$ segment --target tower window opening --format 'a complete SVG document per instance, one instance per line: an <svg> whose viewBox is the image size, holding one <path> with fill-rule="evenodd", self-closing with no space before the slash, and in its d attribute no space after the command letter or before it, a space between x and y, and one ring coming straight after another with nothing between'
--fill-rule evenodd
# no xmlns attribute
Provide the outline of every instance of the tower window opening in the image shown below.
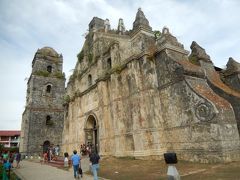
<svg viewBox="0 0 240 180"><path fill-rule="evenodd" d="M111 58L108 58L107 61L107 68L110 69L112 68L112 65Z"/></svg>
<svg viewBox="0 0 240 180"><path fill-rule="evenodd" d="M52 125L52 122L51 117L52 116L48 115L46 117L46 125Z"/></svg>
<svg viewBox="0 0 240 180"><path fill-rule="evenodd" d="M46 90L47 93L50 93L51 91L51 85L47 85Z"/></svg>
<svg viewBox="0 0 240 180"><path fill-rule="evenodd" d="M92 84L92 77L90 73L88 76L88 85L91 86Z"/></svg>
<svg viewBox="0 0 240 180"><path fill-rule="evenodd" d="M52 66L47 66L47 71L50 73L52 73Z"/></svg>

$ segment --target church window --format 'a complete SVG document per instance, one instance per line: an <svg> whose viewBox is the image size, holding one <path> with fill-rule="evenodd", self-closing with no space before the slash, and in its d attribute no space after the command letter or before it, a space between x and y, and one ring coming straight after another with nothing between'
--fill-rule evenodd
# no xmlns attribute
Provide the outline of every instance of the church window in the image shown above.
<svg viewBox="0 0 240 180"><path fill-rule="evenodd" d="M51 85L47 85L46 90L47 93L50 93L51 91Z"/></svg>
<svg viewBox="0 0 240 180"><path fill-rule="evenodd" d="M92 77L90 73L88 76L88 85L91 86L92 84Z"/></svg>
<svg viewBox="0 0 240 180"><path fill-rule="evenodd" d="M47 71L50 73L52 73L52 66L47 66Z"/></svg>
<svg viewBox="0 0 240 180"><path fill-rule="evenodd" d="M111 69L112 65L111 58L108 58L107 61L107 69Z"/></svg>

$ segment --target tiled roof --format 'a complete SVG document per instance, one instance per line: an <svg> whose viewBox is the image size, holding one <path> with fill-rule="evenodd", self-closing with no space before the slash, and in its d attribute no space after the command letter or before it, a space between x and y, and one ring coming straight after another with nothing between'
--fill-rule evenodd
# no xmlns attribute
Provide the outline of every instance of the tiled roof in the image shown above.
<svg viewBox="0 0 240 180"><path fill-rule="evenodd" d="M11 130L0 130L0 136L11 136L20 135L21 131Z"/></svg>

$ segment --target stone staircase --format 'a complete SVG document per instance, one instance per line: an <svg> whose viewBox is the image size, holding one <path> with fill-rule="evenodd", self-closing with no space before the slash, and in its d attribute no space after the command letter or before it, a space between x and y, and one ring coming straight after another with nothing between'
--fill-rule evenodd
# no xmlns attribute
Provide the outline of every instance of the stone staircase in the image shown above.
<svg viewBox="0 0 240 180"><path fill-rule="evenodd" d="M58 157L54 160L49 161L44 163L41 159L41 163L43 163L47 165L54 166L52 167L64 168L64 157L59 157L61 156ZM69 164L69 168L71 165L71 160L69 160L68 162Z"/></svg>
<svg viewBox="0 0 240 180"><path fill-rule="evenodd" d="M60 157L60 156L55 160L54 160L44 163L47 165L54 166L52 167L64 168L64 157ZM85 172L89 170L89 160L88 156L81 156L81 165L83 172ZM69 167L73 166L70 164L72 164L70 158L69 159ZM43 163L42 161L41 163Z"/></svg>

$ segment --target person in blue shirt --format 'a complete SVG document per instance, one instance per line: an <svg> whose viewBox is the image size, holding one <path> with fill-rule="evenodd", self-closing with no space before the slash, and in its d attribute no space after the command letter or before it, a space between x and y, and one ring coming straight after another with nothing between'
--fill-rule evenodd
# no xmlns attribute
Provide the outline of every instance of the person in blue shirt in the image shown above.
<svg viewBox="0 0 240 180"><path fill-rule="evenodd" d="M10 178L10 171L12 166L10 162L9 161L4 159L3 164L3 172L2 179L5 180L9 180Z"/></svg>
<svg viewBox="0 0 240 180"><path fill-rule="evenodd" d="M80 163L80 159L81 161L79 154L78 156L76 149L75 151L74 149L73 154L71 158L74 172L74 178L76 178L80 179L79 173L78 170L81 164Z"/></svg>

